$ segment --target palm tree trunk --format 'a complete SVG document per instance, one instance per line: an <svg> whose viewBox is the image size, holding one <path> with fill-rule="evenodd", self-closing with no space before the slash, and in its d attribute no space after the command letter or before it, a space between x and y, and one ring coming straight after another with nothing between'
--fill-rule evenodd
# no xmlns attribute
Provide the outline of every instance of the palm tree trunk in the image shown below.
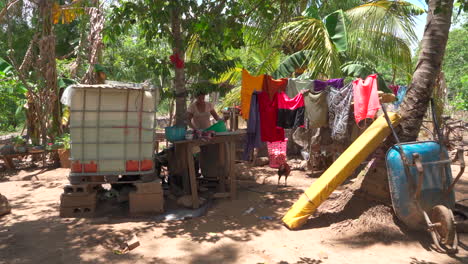
<svg viewBox="0 0 468 264"><path fill-rule="evenodd" d="M418 61L412 80L410 87L404 100L401 107L402 122L401 123L402 130L400 136L403 141L411 141L416 140L421 126L424 115L426 113L429 101L431 97L436 80L439 75L444 55L450 27L454 0L431 0L428 4L429 8L427 16L427 20Z"/></svg>
<svg viewBox="0 0 468 264"><path fill-rule="evenodd" d="M176 126L186 126L186 96L185 79L185 75L184 68L175 67L175 78L174 83L176 102L176 112L175 116ZM173 50L174 54L178 54L182 60L184 57L184 53L182 45L183 44L181 31L180 14L175 7L172 11L171 21L173 40Z"/></svg>
<svg viewBox="0 0 468 264"><path fill-rule="evenodd" d="M413 77L406 96L401 106L400 113L402 117L402 121L397 131L399 137L402 142L416 141L425 113L426 113L436 80L440 72L450 28L453 4L453 0L430 0L428 4L429 9L418 61ZM393 138L389 137L376 152L376 156L375 169L371 170L366 176L361 186L360 193L365 197L369 199L385 202L389 202L390 198L386 168L384 160L385 154L389 147L394 144Z"/></svg>

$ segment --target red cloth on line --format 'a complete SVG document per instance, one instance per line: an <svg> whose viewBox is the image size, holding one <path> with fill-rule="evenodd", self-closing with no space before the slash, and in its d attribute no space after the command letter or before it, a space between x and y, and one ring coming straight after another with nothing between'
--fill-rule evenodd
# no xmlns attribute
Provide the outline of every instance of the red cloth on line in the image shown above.
<svg viewBox="0 0 468 264"><path fill-rule="evenodd" d="M373 118L378 110L381 106L379 101L377 87L377 74L373 74L368 76L365 80L359 78L353 82L354 98L354 113L356 122L358 125L360 121L367 118Z"/></svg>
<svg viewBox="0 0 468 264"><path fill-rule="evenodd" d="M393 92L396 96L398 94L399 86L400 85L389 85L389 87Z"/></svg>
<svg viewBox="0 0 468 264"><path fill-rule="evenodd" d="M277 92L273 96L272 100L267 92L262 92L258 94L258 99L260 115L260 124L261 140L264 142L268 142L283 141L285 138L284 129L277 126L278 107Z"/></svg>
<svg viewBox="0 0 468 264"><path fill-rule="evenodd" d="M292 128L296 128L304 125L304 113L305 111L304 98L302 93L297 94L294 98L289 98L287 94L283 92L279 92L277 96L278 104L278 109L277 126L288 129Z"/></svg>
<svg viewBox="0 0 468 264"><path fill-rule="evenodd" d="M263 83L263 87L262 91L267 92L269 95L271 100L275 94L275 93L280 92L284 92L286 89L288 82L288 78L274 79L269 75L265 75Z"/></svg>

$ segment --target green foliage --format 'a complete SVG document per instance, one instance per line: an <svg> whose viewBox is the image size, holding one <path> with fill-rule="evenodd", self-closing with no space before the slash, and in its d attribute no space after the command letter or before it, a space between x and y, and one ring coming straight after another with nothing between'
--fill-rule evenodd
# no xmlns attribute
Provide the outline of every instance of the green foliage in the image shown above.
<svg viewBox="0 0 468 264"><path fill-rule="evenodd" d="M23 123L25 119L23 106L26 102L25 94L27 90L14 74L13 70L10 64L1 58L0 59L0 109L3 109L0 112L0 131L15 131L17 127Z"/></svg>
<svg viewBox="0 0 468 264"><path fill-rule="evenodd" d="M344 64L343 65L341 69L345 75L357 78L365 79L368 75L375 73L377 73L377 80L378 90L382 91L386 93L392 93L392 92L388 87L382 75L383 74L378 73L375 67L371 64L365 62L357 61L351 61Z"/></svg>
<svg viewBox="0 0 468 264"><path fill-rule="evenodd" d="M334 12L325 17L325 25L329 37L335 45L338 52L343 52L347 50L347 35L345 19L344 15L343 10L339 10Z"/></svg>
<svg viewBox="0 0 468 264"><path fill-rule="evenodd" d="M305 16L300 17L295 21L289 23L282 29L286 34L286 39L295 51L304 50L314 50L310 55L308 68L304 75L308 77L315 78L319 77L326 78L340 77L343 73L339 70L346 61L358 61L368 63L377 64L376 62L398 68L400 72L411 73L412 69L411 54L409 45L417 40L413 30L414 24L414 16L421 14L425 11L405 1L389 1L383 0L364 3L360 1L348 0L344 1L314 1L304 13Z"/></svg>
<svg viewBox="0 0 468 264"><path fill-rule="evenodd" d="M70 149L70 135L69 133L65 133L58 137L57 137L52 145L48 145L51 146L53 148L59 148Z"/></svg>
<svg viewBox="0 0 468 264"><path fill-rule="evenodd" d="M448 88L448 96L452 105L458 110L468 110L468 28L467 26L454 29L449 33L449 37L446 48L443 65L442 69L443 69Z"/></svg>
<svg viewBox="0 0 468 264"><path fill-rule="evenodd" d="M296 70L304 67L309 64L309 59L311 55L309 54L313 51L307 50L303 50L292 54L288 56L283 60L279 66L272 74L273 77L277 79L291 76Z"/></svg>
<svg viewBox="0 0 468 264"><path fill-rule="evenodd" d="M12 143L13 141L14 145L19 146L24 146L26 144L26 140L21 136L19 135L17 136L16 136L12 138Z"/></svg>
<svg viewBox="0 0 468 264"><path fill-rule="evenodd" d="M241 86L238 86L229 91L225 96L219 105L218 104L217 110L219 111L224 108L227 107L235 106L236 105L240 105L240 96Z"/></svg>

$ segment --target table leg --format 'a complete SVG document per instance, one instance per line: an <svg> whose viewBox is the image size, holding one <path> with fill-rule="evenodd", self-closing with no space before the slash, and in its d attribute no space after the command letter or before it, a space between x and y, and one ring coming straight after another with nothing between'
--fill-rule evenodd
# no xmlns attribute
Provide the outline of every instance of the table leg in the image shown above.
<svg viewBox="0 0 468 264"><path fill-rule="evenodd" d="M235 145L236 145L234 141L230 141L228 145L229 145L229 167L230 191L231 200L236 199L237 190L237 186L235 168L236 152Z"/></svg>
<svg viewBox="0 0 468 264"><path fill-rule="evenodd" d="M155 149L156 153L159 153L159 141L155 141Z"/></svg>
<svg viewBox="0 0 468 264"><path fill-rule="evenodd" d="M175 177L179 177L182 182L182 186L184 193L190 193L190 181L188 173L187 156L188 149L185 144L177 144L174 153L168 156L169 160L170 169L170 173ZM190 153L192 152L190 149Z"/></svg>
<svg viewBox="0 0 468 264"><path fill-rule="evenodd" d="M230 165L227 161L226 163L226 151L228 151L229 150L228 143L220 143L219 145L220 159L223 170L224 171L220 171L219 176L219 191L221 192L225 192L226 186L226 173L230 170L227 170Z"/></svg>
<svg viewBox="0 0 468 264"><path fill-rule="evenodd" d="M3 157L3 159L5 163L6 168L9 169L15 169L14 163L13 162L11 158L9 157Z"/></svg>
<svg viewBox="0 0 468 264"><path fill-rule="evenodd" d="M189 172L190 184L191 188L192 202L193 208L199 208L199 203L197 186L195 170L195 166L192 152L192 148L193 148L191 144L187 144L186 155L187 163Z"/></svg>

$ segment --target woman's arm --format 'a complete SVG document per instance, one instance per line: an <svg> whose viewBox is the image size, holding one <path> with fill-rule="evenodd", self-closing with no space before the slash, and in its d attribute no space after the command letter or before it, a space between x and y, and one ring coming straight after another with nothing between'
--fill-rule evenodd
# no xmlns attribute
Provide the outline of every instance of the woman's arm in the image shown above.
<svg viewBox="0 0 468 264"><path fill-rule="evenodd" d="M210 112L213 117L217 122L218 120L219 122L220 118L217 113L213 108Z"/></svg>
<svg viewBox="0 0 468 264"><path fill-rule="evenodd" d="M193 113L188 112L187 115L187 122L188 126L194 130L196 130L196 129L192 122L193 114Z"/></svg>

